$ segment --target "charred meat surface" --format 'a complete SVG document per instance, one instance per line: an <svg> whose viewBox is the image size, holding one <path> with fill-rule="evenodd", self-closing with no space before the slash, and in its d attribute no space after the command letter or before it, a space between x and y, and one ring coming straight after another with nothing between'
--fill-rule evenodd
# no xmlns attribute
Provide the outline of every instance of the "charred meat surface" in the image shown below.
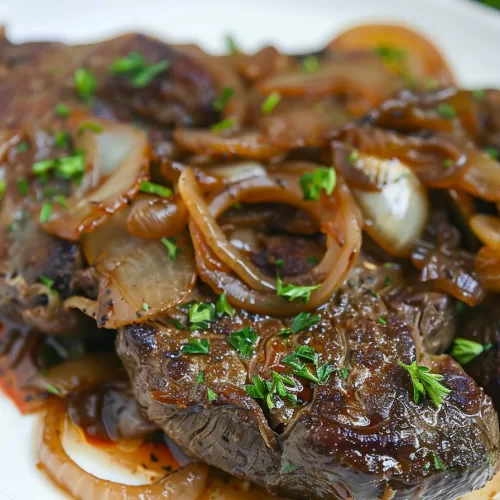
<svg viewBox="0 0 500 500"><path fill-rule="evenodd" d="M131 378L135 395L150 419L161 427L188 455L265 486L273 493L299 498L341 498L374 499L391 490L395 498L419 497L429 499L455 498L470 490L471 485L481 485L493 474L498 459L499 435L497 416L489 399L450 357L425 354L420 349L420 326L414 314L393 308L383 296L383 273L356 269L348 282L320 312L318 322L301 332L287 336L277 335L289 325L270 318L240 314L211 323L207 331L195 335L198 340L206 339L210 349L206 355L186 354L184 346L190 337L187 324L180 330L167 321L121 328L117 340L117 350ZM437 409L429 398L421 404L415 404L410 376L397 362L409 364L415 360L444 376L443 384L452 391ZM285 360L301 346L307 346L309 355L317 356L316 367L325 363L333 369L326 378L318 370L316 382L309 381L313 364L306 364L309 374L301 375ZM287 377L282 395L266 400L252 398L244 387L257 377L266 380ZM255 351L248 360L235 350L228 341L232 333L247 327L256 332Z"/></svg>

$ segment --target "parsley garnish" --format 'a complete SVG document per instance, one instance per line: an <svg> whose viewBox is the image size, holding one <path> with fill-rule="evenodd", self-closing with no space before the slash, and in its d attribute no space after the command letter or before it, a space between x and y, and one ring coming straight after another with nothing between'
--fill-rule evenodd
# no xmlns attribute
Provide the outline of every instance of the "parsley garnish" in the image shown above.
<svg viewBox="0 0 500 500"><path fill-rule="evenodd" d="M316 365L318 361L318 353L312 348L306 345L302 345L297 347L294 352L288 355L281 359L281 362L288 365L290 361L296 361L298 358L303 361L315 364Z"/></svg>
<svg viewBox="0 0 500 500"><path fill-rule="evenodd" d="M446 169L448 169L453 168L454 164L453 160L449 159L445 159L444 161L443 159L442 166Z"/></svg>
<svg viewBox="0 0 500 500"><path fill-rule="evenodd" d="M375 48L375 53L384 59L387 63L401 62L404 57L405 57L406 53L402 50L395 47L387 46L379 46Z"/></svg>
<svg viewBox="0 0 500 500"><path fill-rule="evenodd" d="M298 468L292 463L290 462L284 462L280 470L281 473L288 473L292 472Z"/></svg>
<svg viewBox="0 0 500 500"><path fill-rule="evenodd" d="M209 341L206 339L201 339L199 340L192 337L188 339L188 343L182 346L182 352L186 354L200 354L204 355L209 354L210 350Z"/></svg>
<svg viewBox="0 0 500 500"><path fill-rule="evenodd" d="M26 152L28 151L30 147L28 142L24 141L22 141L17 147L18 152Z"/></svg>
<svg viewBox="0 0 500 500"><path fill-rule="evenodd" d="M336 184L336 173L334 168L321 167L312 172L308 172L302 175L300 179L300 183L304 200L319 200L321 189L323 189L329 197L332 194Z"/></svg>
<svg viewBox="0 0 500 500"><path fill-rule="evenodd" d="M232 55L238 54L239 50L235 41L233 37L229 35L226 35L225 39L229 54Z"/></svg>
<svg viewBox="0 0 500 500"><path fill-rule="evenodd" d="M52 170L55 170L56 174L66 179L70 179L74 177L77 177L83 174L85 169L85 165L83 155L80 151L72 155L55 159L42 160L34 164L32 168L33 173L41 177L42 176Z"/></svg>
<svg viewBox="0 0 500 500"><path fill-rule="evenodd" d="M313 382L318 384L320 383L319 378L314 375L309 369L306 364L296 360L289 360L286 364L292 368L293 374L309 380Z"/></svg>
<svg viewBox="0 0 500 500"><path fill-rule="evenodd" d="M209 388L207 388L207 391L208 401L211 402L215 401L217 399L217 395L214 391Z"/></svg>
<svg viewBox="0 0 500 500"><path fill-rule="evenodd" d="M297 389L297 385L295 381L289 377L285 376L273 371L272 374L273 380L264 380L258 375L252 377L252 383L245 386L247 392L253 399L264 399L269 409L275 408L275 404L274 400L282 398L286 399L295 405L297 401L297 397L288 391L291 389Z"/></svg>
<svg viewBox="0 0 500 500"><path fill-rule="evenodd" d="M167 248L169 256L170 259L174 261L177 257L177 255L180 251L179 247L178 247L172 239L164 237L162 237L160 241Z"/></svg>
<svg viewBox="0 0 500 500"><path fill-rule="evenodd" d="M297 315L293 320L290 328L285 329L281 331L278 335L283 336L287 336L293 333L297 333L301 331L314 325L320 321L320 315L311 315L310 313L302 312Z"/></svg>
<svg viewBox="0 0 500 500"><path fill-rule="evenodd" d="M445 470L445 468L444 466L439 459L438 455L435 453L433 453L433 458L434 466L436 470Z"/></svg>
<svg viewBox="0 0 500 500"><path fill-rule="evenodd" d="M25 178L19 178L17 181L17 189L20 195L23 196L27 196L29 191L29 187L27 182Z"/></svg>
<svg viewBox="0 0 500 500"><path fill-rule="evenodd" d="M44 202L41 208L39 219L41 223L48 223L50 219L52 212L52 203L51 201L48 201Z"/></svg>
<svg viewBox="0 0 500 500"><path fill-rule="evenodd" d="M97 81L95 76L93 72L88 69L84 68L80 68L75 71L74 78L77 93L81 100L86 103L90 102L90 101L94 94L97 86Z"/></svg>
<svg viewBox="0 0 500 500"><path fill-rule="evenodd" d="M455 338L450 353L452 357L462 365L465 365L484 352L489 350L494 346L491 343L484 345L474 341L463 338Z"/></svg>
<svg viewBox="0 0 500 500"><path fill-rule="evenodd" d="M170 197L173 193L171 189L167 187L154 183L147 181L141 181L140 186L140 191L145 193L157 195L161 197L166 198Z"/></svg>
<svg viewBox="0 0 500 500"><path fill-rule="evenodd" d="M308 73L313 73L318 71L320 67L318 58L315 56L308 56L303 59L303 60L301 64L301 68L303 72Z"/></svg>
<svg viewBox="0 0 500 500"><path fill-rule="evenodd" d="M189 320L192 324L191 329L192 330L208 329L209 323L215 320L215 305L211 303L200 303L191 305L189 309Z"/></svg>
<svg viewBox="0 0 500 500"><path fill-rule="evenodd" d="M78 135L82 135L85 131L89 131L94 133L99 134L103 132L103 127L95 122L89 122L91 121L87 122L84 122L78 129Z"/></svg>
<svg viewBox="0 0 500 500"><path fill-rule="evenodd" d="M204 372L202 371L201 370L198 374L196 381L196 384L199 385L204 382Z"/></svg>
<svg viewBox="0 0 500 500"><path fill-rule="evenodd" d="M134 87L139 88L143 87L150 83L154 78L164 71L170 66L170 62L166 59L155 64L148 63L144 57L139 52L132 52L126 57L115 60L111 68L111 72L116 75L121 74L125 74L129 76L130 81Z"/></svg>
<svg viewBox="0 0 500 500"><path fill-rule="evenodd" d="M47 172L51 170L55 167L56 163L56 160L50 159L46 160L43 160L36 163L32 166L32 170L34 174L39 175Z"/></svg>
<svg viewBox="0 0 500 500"><path fill-rule="evenodd" d="M283 284L278 274L276 280L277 295L284 297L291 301L299 299L304 303L308 303L312 292L320 287L322 285L306 286L296 286L291 284L283 285Z"/></svg>
<svg viewBox="0 0 500 500"><path fill-rule="evenodd" d="M484 100L486 95L484 90L476 90L472 91L472 94L475 99L480 102Z"/></svg>
<svg viewBox="0 0 500 500"><path fill-rule="evenodd" d="M347 379L349 375L349 370L346 368L341 368L340 370L341 376L345 379Z"/></svg>
<svg viewBox="0 0 500 500"><path fill-rule="evenodd" d="M306 260L309 265L314 266L318 263L318 259L314 257L310 256L309 258L308 256Z"/></svg>
<svg viewBox="0 0 500 500"><path fill-rule="evenodd" d="M384 279L383 284L384 287L386 287L390 285L391 284L391 280L390 276L386 276Z"/></svg>
<svg viewBox="0 0 500 500"><path fill-rule="evenodd" d="M483 152L487 154L494 159L497 160L500 158L500 154L498 149L491 147L485 147L487 148L483 148Z"/></svg>
<svg viewBox="0 0 500 500"><path fill-rule="evenodd" d="M234 89L231 87L224 87L222 91L221 95L218 99L213 102L213 106L215 110L220 111L222 111L230 101L234 94Z"/></svg>
<svg viewBox="0 0 500 500"><path fill-rule="evenodd" d="M353 149L349 154L348 159L349 163L353 164L358 160L359 156L359 151L355 149Z"/></svg>
<svg viewBox="0 0 500 500"><path fill-rule="evenodd" d="M216 304L216 313L219 318L226 314L231 317L233 317L235 313L235 310L227 300L225 291L218 298Z"/></svg>
<svg viewBox="0 0 500 500"><path fill-rule="evenodd" d="M275 266L279 268L283 268L285 264L285 263L284 259L276 259L274 263Z"/></svg>
<svg viewBox="0 0 500 500"><path fill-rule="evenodd" d="M67 105L61 104L57 104L55 107L55 112L58 117L64 118L68 117L70 113L70 109Z"/></svg>
<svg viewBox="0 0 500 500"><path fill-rule="evenodd" d="M55 281L43 275L39 277L40 281L51 290L55 283Z"/></svg>
<svg viewBox="0 0 500 500"><path fill-rule="evenodd" d="M51 393L58 396L60 393L59 389L52 384L47 384L46 386L46 390Z"/></svg>
<svg viewBox="0 0 500 500"><path fill-rule="evenodd" d="M387 320L382 317L378 317L377 320L381 325L386 326L387 324Z"/></svg>
<svg viewBox="0 0 500 500"><path fill-rule="evenodd" d="M419 366L416 361L415 361L409 365L407 365L398 360L398 365L406 369L410 375L413 384L414 392L413 398L415 403L420 403L427 394L430 397L434 403L436 407L439 407L451 391L451 390L439 383L445 378L440 374L430 373L430 369L426 366Z"/></svg>
<svg viewBox="0 0 500 500"><path fill-rule="evenodd" d="M437 110L440 115L444 118L448 119L452 119L456 117L457 115L456 109L451 105L447 103L441 103L437 106Z"/></svg>
<svg viewBox="0 0 500 500"><path fill-rule="evenodd" d="M170 319L171 323L179 330L183 330L184 329L183 325L180 321L175 319Z"/></svg>
<svg viewBox="0 0 500 500"><path fill-rule="evenodd" d="M60 194L57 194L52 197L52 200L57 203L64 208L67 209L67 200L65 196Z"/></svg>
<svg viewBox="0 0 500 500"><path fill-rule="evenodd" d="M324 363L317 368L317 376L321 385L325 384L328 380L329 377L334 370L329 364L325 363Z"/></svg>
<svg viewBox="0 0 500 500"><path fill-rule="evenodd" d="M4 179L0 179L0 200L2 199L5 193L7 186L6 182Z"/></svg>
<svg viewBox="0 0 500 500"><path fill-rule="evenodd" d="M142 306L142 310L146 312L149 310L149 305L145 302L143 302Z"/></svg>
<svg viewBox="0 0 500 500"><path fill-rule="evenodd" d="M280 101L281 99L281 95L279 92L275 91L268 96L262 104L261 106L261 110L263 114L270 114Z"/></svg>
<svg viewBox="0 0 500 500"><path fill-rule="evenodd" d="M210 127L210 130L214 132L219 132L224 131L233 127L235 123L235 120L233 119L228 118L214 124Z"/></svg>
<svg viewBox="0 0 500 500"><path fill-rule="evenodd" d="M254 347L258 338L258 334L251 328L246 326L241 330L230 333L227 339L228 341L244 359L249 359L252 355L254 351Z"/></svg>
<svg viewBox="0 0 500 500"><path fill-rule="evenodd" d="M54 142L56 147L59 148L63 148L69 145L70 137L68 133L64 131L60 131L56 133Z"/></svg>

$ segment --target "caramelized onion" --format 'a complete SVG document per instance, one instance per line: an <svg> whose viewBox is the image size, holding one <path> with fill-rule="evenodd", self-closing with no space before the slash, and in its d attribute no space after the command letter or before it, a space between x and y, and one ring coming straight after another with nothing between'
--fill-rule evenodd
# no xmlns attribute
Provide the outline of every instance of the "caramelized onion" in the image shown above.
<svg viewBox="0 0 500 500"><path fill-rule="evenodd" d="M147 238L158 239L172 236L183 230L187 223L187 212L184 204L179 196L172 197L168 199L152 196L140 194L135 199L127 219L127 229L130 234L139 238Z"/></svg>
<svg viewBox="0 0 500 500"><path fill-rule="evenodd" d="M386 57L386 62L392 70L403 76L409 77L424 85L431 80L436 80L437 85L443 87L449 86L455 83L453 76L443 57L432 43L422 35L414 31L398 25L386 24L366 24L349 29L342 33L333 40L329 46L337 50L354 52L362 50L374 51L386 49L400 55L390 59Z"/></svg>
<svg viewBox="0 0 500 500"><path fill-rule="evenodd" d="M417 240L421 237L428 219L429 211L427 192L413 172L406 166L397 160L385 160L371 156L367 156L359 160L363 164L362 168L369 178L374 178L377 185L382 185L380 191L371 192L358 189L352 191L364 216L365 222L364 228L371 237L387 252L391 255L399 257L407 257Z"/></svg>
<svg viewBox="0 0 500 500"><path fill-rule="evenodd" d="M478 151L469 154L468 166L460 182L459 187L473 195L492 202L500 202L500 163L494 159L489 154Z"/></svg>
<svg viewBox="0 0 500 500"><path fill-rule="evenodd" d="M101 278L96 307L97 322L100 327L113 328L133 323L140 323L181 302L190 292L196 280L196 273L191 244L186 234L180 233L176 235L176 244L179 250L174 260L170 257L167 248L159 241L136 238L128 233L126 227L127 212L121 212L113 217L105 224L86 237L83 243L84 254L90 265L94 265Z"/></svg>
<svg viewBox="0 0 500 500"><path fill-rule="evenodd" d="M123 366L118 358L115 354L101 354L97 353L84 355L78 358L67 360L62 363L48 369L46 375L39 374L29 379L23 384L25 387L36 388L52 392L63 398L67 396L70 392L89 389L99 383L108 381L121 379L125 377Z"/></svg>
<svg viewBox="0 0 500 500"><path fill-rule="evenodd" d="M115 124L105 124L101 134L95 134L96 147L99 154L95 153L93 159L97 162L91 167L101 172L94 177L105 180L95 189L82 197L76 195L67 200L67 209L54 203L50 220L43 225L46 231L63 239L78 240L82 234L90 232L105 222L109 216L124 207L139 190L140 182L148 177L150 152L146 136L143 132L129 125Z"/></svg>
<svg viewBox="0 0 500 500"><path fill-rule="evenodd" d="M190 230L196 250L195 255L200 277L218 292L225 291L228 297L234 304L251 311L284 315L304 310L311 310L326 302L341 283L357 255L361 241L359 213L346 186L340 178L332 196L324 196L317 202L303 201L297 175L283 172L295 169L283 165L281 170L276 171L268 176L252 179L232 186L213 198L208 206L201 196L192 173L188 168L180 178L179 188L191 216ZM256 203L273 201L290 204L306 210L318 220L321 229L327 236L327 250L322 261L307 274L293 277L288 282L305 286L321 283L320 289L313 291L308 304L292 304L277 296L275 282L262 274L245 256L231 245L216 223L216 219L228 208L237 201ZM231 269L236 275L231 274Z"/></svg>
<svg viewBox="0 0 500 500"><path fill-rule="evenodd" d="M471 217L469 221L470 227L476 236L480 239L483 244L496 249L500 248L500 218L495 216L478 214Z"/></svg>
<svg viewBox="0 0 500 500"><path fill-rule="evenodd" d="M204 130L182 129L175 130L175 138L180 148L199 154L206 154L211 156L228 157L237 157L261 160L270 159L284 152L284 149L268 142L266 138L258 132L252 131L244 131L240 133L228 135Z"/></svg>
<svg viewBox="0 0 500 500"><path fill-rule="evenodd" d="M115 500L132 499L141 500L156 500L161 498L167 500L196 500L201 496L205 488L208 475L208 470L206 466L201 464L190 464L176 472L152 484L136 486L132 486L101 479L87 472L74 462L65 451L61 441L61 437L65 418L65 411L62 403L56 400L48 406L43 417L38 449L38 455L41 466L58 485L67 491L75 498L81 500L93 500L98 499Z"/></svg>
<svg viewBox="0 0 500 500"><path fill-rule="evenodd" d="M489 292L500 293L500 249L487 246L483 246L476 255L475 266L476 270L481 278L483 285Z"/></svg>

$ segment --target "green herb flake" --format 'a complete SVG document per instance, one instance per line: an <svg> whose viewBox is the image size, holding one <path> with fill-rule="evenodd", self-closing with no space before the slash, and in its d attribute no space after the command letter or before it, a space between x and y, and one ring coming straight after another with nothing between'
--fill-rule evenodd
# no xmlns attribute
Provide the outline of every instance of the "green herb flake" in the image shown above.
<svg viewBox="0 0 500 500"><path fill-rule="evenodd" d="M184 328L183 324L178 320L174 319L170 319L171 323L179 330L183 330Z"/></svg>
<svg viewBox="0 0 500 500"><path fill-rule="evenodd" d="M452 119L456 117L457 115L456 109L451 105L447 103L441 103L437 106L437 110L440 115L444 118L448 119Z"/></svg>
<svg viewBox="0 0 500 500"><path fill-rule="evenodd" d="M472 91L473 98L480 102L484 101L486 94L484 90L476 90Z"/></svg>
<svg viewBox="0 0 500 500"><path fill-rule="evenodd" d="M65 209L67 209L67 200L65 196L60 194L57 194L53 196L52 200L56 203L63 207Z"/></svg>
<svg viewBox="0 0 500 500"><path fill-rule="evenodd" d="M307 262L310 266L314 266L318 263L318 259L312 256L308 256L306 260Z"/></svg>
<svg viewBox="0 0 500 500"><path fill-rule="evenodd" d="M320 66L319 59L315 56L308 56L303 59L303 60L301 64L301 68L303 72L308 73L313 73L317 72L320 68Z"/></svg>
<svg viewBox="0 0 500 500"><path fill-rule="evenodd" d="M227 300L225 291L218 298L216 304L216 313L219 318L226 314L230 317L233 317L235 313L235 310Z"/></svg>
<svg viewBox="0 0 500 500"><path fill-rule="evenodd" d="M196 303L190 306L189 311L189 321L193 324L199 329L204 329L208 328L209 323L215 320L215 305L211 303L206 302L204 303Z"/></svg>
<svg viewBox="0 0 500 500"><path fill-rule="evenodd" d="M313 382L319 385L320 381L319 378L312 373L305 363L295 360L289 360L286 364L292 368L292 373L297 376L304 378Z"/></svg>
<svg viewBox="0 0 500 500"><path fill-rule="evenodd" d="M197 374L196 384L199 385L204 382L204 373L203 371L199 371L198 376Z"/></svg>
<svg viewBox="0 0 500 500"><path fill-rule="evenodd" d="M450 352L451 356L463 366L467 364L478 356L482 353L491 349L494 346L491 343L484 345L475 341L470 340L463 338L457 337L459 338L455 338Z"/></svg>
<svg viewBox="0 0 500 500"><path fill-rule="evenodd" d="M49 222L52 212L52 210L53 206L51 201L47 201L45 202L44 202L41 208L39 219L42 224L47 223Z"/></svg>
<svg viewBox="0 0 500 500"><path fill-rule="evenodd" d="M340 371L341 375L344 379L348 379L349 375L349 370L346 368L341 368Z"/></svg>
<svg viewBox="0 0 500 500"><path fill-rule="evenodd" d="M222 91L221 95L218 99L213 102L213 106L215 110L220 111L224 110L224 109L229 102L233 96L235 91L232 87L224 87Z"/></svg>
<svg viewBox="0 0 500 500"><path fill-rule="evenodd" d="M61 104L57 104L55 107L55 112L58 117L63 118L67 118L70 114L70 109L67 105Z"/></svg>
<svg viewBox="0 0 500 500"><path fill-rule="evenodd" d="M254 351L254 348L258 338L258 334L251 328L246 326L241 330L233 332L228 335L227 339L230 345L234 347L241 357L245 359L249 359L252 355Z"/></svg>
<svg viewBox="0 0 500 500"><path fill-rule="evenodd" d="M25 178L19 178L16 183L17 191L18 191L20 195L24 197L28 195L29 191L29 187L28 183Z"/></svg>
<svg viewBox="0 0 500 500"><path fill-rule="evenodd" d="M281 95L279 92L275 91L268 96L262 104L261 106L261 110L263 114L270 114L278 104L279 103L281 99Z"/></svg>
<svg viewBox="0 0 500 500"><path fill-rule="evenodd" d="M354 149L349 153L348 160L350 164L354 164L359 158L359 151L355 149Z"/></svg>
<svg viewBox="0 0 500 500"><path fill-rule="evenodd" d="M294 352L282 358L281 361L284 364L289 364L290 361L294 361L298 360L317 365L319 357L318 353L316 353L315 349L309 346L305 345L299 345L294 351Z"/></svg>
<svg viewBox="0 0 500 500"><path fill-rule="evenodd" d="M199 340L192 337L188 339L187 344L184 344L181 351L185 354L195 354L206 355L210 353L210 348L208 339L201 339Z"/></svg>
<svg viewBox="0 0 500 500"><path fill-rule="evenodd" d="M97 80L94 74L91 70L84 68L79 68L75 71L74 78L76 89L77 94L82 101L86 103L89 103L93 96L97 87Z"/></svg>
<svg viewBox="0 0 500 500"><path fill-rule="evenodd" d="M443 159L442 166L446 169L450 169L454 167L455 163L453 160L449 159L445 159L444 161Z"/></svg>
<svg viewBox="0 0 500 500"><path fill-rule="evenodd" d="M229 35L226 35L225 38L227 49L229 54L231 55L235 55L239 53L239 50L235 41L233 37Z"/></svg>
<svg viewBox="0 0 500 500"><path fill-rule="evenodd" d="M175 241L171 238L162 237L160 241L167 249L169 257L172 261L175 261L179 252L181 251L179 247L176 245Z"/></svg>
<svg viewBox="0 0 500 500"><path fill-rule="evenodd" d="M86 131L92 132L97 134L101 134L103 131L103 127L97 123L89 121L88 122L84 122L78 129L78 135L81 135L80 136Z"/></svg>
<svg viewBox="0 0 500 500"><path fill-rule="evenodd" d="M143 302L142 306L142 310L146 312L149 311L149 305L145 302Z"/></svg>
<svg viewBox="0 0 500 500"><path fill-rule="evenodd" d="M407 365L398 360L398 365L406 369L410 375L413 385L414 391L413 398L415 403L420 403L427 394L434 403L436 407L439 407L451 391L451 390L440 383L444 378L441 374L430 373L430 369L426 366L419 366L416 361L415 361L409 365Z"/></svg>
<svg viewBox="0 0 500 500"><path fill-rule="evenodd" d="M405 51L402 50L396 47L390 46L379 46L375 48L375 53L382 58L385 62L392 63L398 63L402 61L406 55Z"/></svg>
<svg viewBox="0 0 500 500"><path fill-rule="evenodd" d="M209 388L207 388L207 394L208 400L210 403L216 400L217 400L217 395L214 391Z"/></svg>
<svg viewBox="0 0 500 500"><path fill-rule="evenodd" d="M274 262L275 267L279 268L283 268L285 264L285 263L284 259L276 259Z"/></svg>
<svg viewBox="0 0 500 500"><path fill-rule="evenodd" d="M141 181L140 186L140 191L145 193L152 194L165 198L169 197L174 193L170 188L148 181Z"/></svg>
<svg viewBox="0 0 500 500"><path fill-rule="evenodd" d="M295 471L297 468L293 463L289 462L284 462L281 467L280 472L285 474L288 473Z"/></svg>
<svg viewBox="0 0 500 500"><path fill-rule="evenodd" d="M320 287L322 285L304 286L296 286L291 284L283 285L282 281L278 274L276 280L277 295L286 298L290 301L300 299L304 303L308 303L312 292Z"/></svg>
<svg viewBox="0 0 500 500"><path fill-rule="evenodd" d="M0 179L0 199L1 201L5 193L7 186L7 184L5 180L4 179Z"/></svg>
<svg viewBox="0 0 500 500"><path fill-rule="evenodd" d="M436 470L445 470L445 468L443 464L441 462L437 454L435 453L433 453L433 460L434 466Z"/></svg>
<svg viewBox="0 0 500 500"><path fill-rule="evenodd" d="M320 385L325 385L328 380L331 374L334 370L329 364L325 363L324 363L317 368L317 375Z"/></svg>
<svg viewBox="0 0 500 500"><path fill-rule="evenodd" d="M154 64L146 67L135 75L133 77L131 80L132 85L137 88L142 88L149 84L152 80L165 71L170 67L170 61L164 60Z"/></svg>
<svg viewBox="0 0 500 500"><path fill-rule="evenodd" d="M336 183L336 170L332 167L321 167L312 172L307 172L301 176L300 183L304 200L312 200L314 201L319 199L321 190L324 190L329 197L333 193Z"/></svg>
<svg viewBox="0 0 500 500"><path fill-rule="evenodd" d="M387 320L382 317L378 317L377 320L381 325L386 326L387 324Z"/></svg>
<svg viewBox="0 0 500 500"><path fill-rule="evenodd" d="M496 160L500 159L500 153L498 149L491 147L485 147L487 148L483 148L483 152L487 154L492 158Z"/></svg>
<svg viewBox="0 0 500 500"><path fill-rule="evenodd" d="M136 52L130 52L128 56L123 58L119 58L114 61L110 69L110 72L115 75L123 74L128 73L133 73L142 70L147 64L146 60L140 53Z"/></svg>
<svg viewBox="0 0 500 500"><path fill-rule="evenodd" d="M32 166L32 170L35 175L40 175L44 173L46 173L51 170L55 167L57 162L53 159L46 159L48 160L43 160L36 163Z"/></svg>
<svg viewBox="0 0 500 500"><path fill-rule="evenodd" d="M291 329L293 333L297 333L310 327L316 324L320 321L320 315L313 315L309 313L303 312L297 315L293 320L291 325Z"/></svg>
<svg viewBox="0 0 500 500"><path fill-rule="evenodd" d="M50 393L55 395L58 396L60 395L60 393L59 389L52 384L47 384L46 386L46 390Z"/></svg>
<svg viewBox="0 0 500 500"><path fill-rule="evenodd" d="M230 129L234 126L236 120L228 118L214 124L209 129L213 132L221 132Z"/></svg>
<svg viewBox="0 0 500 500"><path fill-rule="evenodd" d="M68 133L64 131L58 131L55 136L54 141L55 146L58 148L64 148L68 146L70 141L70 137Z"/></svg>
<svg viewBox="0 0 500 500"><path fill-rule="evenodd" d="M53 287L55 283L55 281L43 275L39 277L39 278L42 283L50 289L52 290Z"/></svg>
<svg viewBox="0 0 500 500"><path fill-rule="evenodd" d="M392 280L391 280L390 276L386 276L384 279L383 284L384 287L386 287L390 285Z"/></svg>
<svg viewBox="0 0 500 500"><path fill-rule="evenodd" d="M17 147L17 151L22 153L27 152L30 148L29 143L25 141L22 141Z"/></svg>

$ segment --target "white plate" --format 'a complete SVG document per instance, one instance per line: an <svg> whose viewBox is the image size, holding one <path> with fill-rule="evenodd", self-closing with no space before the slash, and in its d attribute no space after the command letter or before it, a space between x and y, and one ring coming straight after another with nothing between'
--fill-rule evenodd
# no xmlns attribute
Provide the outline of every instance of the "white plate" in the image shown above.
<svg viewBox="0 0 500 500"><path fill-rule="evenodd" d="M500 86L500 14L464 0L305 0L256 0L244 2L232 0L147 0L140 2L136 0L10 0L0 1L0 21L7 25L9 37L16 42L37 39L58 39L71 42L81 42L94 40L126 31L145 31L173 41L194 41L213 51L221 51L223 47L222 35L231 33L243 47L254 49L266 42L271 42L286 50L301 51L321 47L337 32L351 25L368 21L397 21L419 29L435 42L450 61L462 86ZM34 418L20 416L10 402L0 395L0 500L56 500L68 497L55 487L35 466ZM104 474L108 476L112 473L107 468Z"/></svg>

